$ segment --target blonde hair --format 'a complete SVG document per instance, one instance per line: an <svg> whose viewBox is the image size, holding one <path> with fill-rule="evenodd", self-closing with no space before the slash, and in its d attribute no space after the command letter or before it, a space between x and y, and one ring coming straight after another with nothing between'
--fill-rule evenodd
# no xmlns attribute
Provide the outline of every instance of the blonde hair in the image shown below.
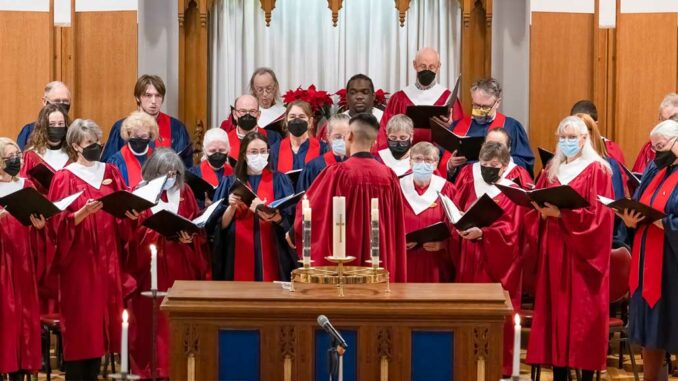
<svg viewBox="0 0 678 381"><path fill-rule="evenodd" d="M557 129L556 134L557 136L561 133L568 127L574 128L575 132L586 137L581 151L581 159L599 162L607 171L609 173L611 173L610 165L595 151L591 143L591 138L586 125L583 120L576 116L568 116L561 121ZM547 172L549 181L553 181L559 173L560 167L566 160L566 156L561 151L558 144L553 158L550 163Z"/></svg>
<svg viewBox="0 0 678 381"><path fill-rule="evenodd" d="M431 155L437 159L438 161L439 157L439 150L432 143L428 142L418 142L411 148L410 153L410 157L417 154L425 155Z"/></svg>
<svg viewBox="0 0 678 381"><path fill-rule="evenodd" d="M16 148L17 149L19 153L21 153L21 149L20 148L15 141L9 138L5 137L0 137L0 156L4 156L4 152L6 147L8 146L12 146ZM2 169L4 170L6 165L4 161L5 160L0 160L0 164Z"/></svg>
<svg viewBox="0 0 678 381"><path fill-rule="evenodd" d="M407 133L412 136L414 132L414 128L412 119L407 116L403 114L398 114L390 118L387 124L386 129L387 134L403 131Z"/></svg>
<svg viewBox="0 0 678 381"><path fill-rule="evenodd" d="M149 140L155 140L159 134L159 130L157 122L152 116L140 111L134 111L124 120L120 131L120 135L123 140L127 141L132 137L134 132L144 128L149 128Z"/></svg>
<svg viewBox="0 0 678 381"><path fill-rule="evenodd" d="M328 139L334 129L334 127L342 123L344 123L348 126L350 120L350 116L348 115L343 113L339 113L332 116L329 120L328 124L327 133Z"/></svg>
<svg viewBox="0 0 678 381"><path fill-rule="evenodd" d="M73 144L78 145L88 137L95 138L96 141L100 141L103 135L101 129L93 120L87 119L76 119L70 125L66 136L67 152L71 161L77 161L78 157L77 151L73 148Z"/></svg>
<svg viewBox="0 0 678 381"><path fill-rule="evenodd" d="M664 110L670 107L678 109L678 93L673 92L668 94L667 94L662 101L659 108L659 120L662 121L663 119L662 114Z"/></svg>
<svg viewBox="0 0 678 381"><path fill-rule="evenodd" d="M591 116L587 114L583 113L578 113L574 115L579 118L583 121L586 126L591 139L591 143L594 149L602 158L608 158L608 153L602 137L597 126L597 124Z"/></svg>

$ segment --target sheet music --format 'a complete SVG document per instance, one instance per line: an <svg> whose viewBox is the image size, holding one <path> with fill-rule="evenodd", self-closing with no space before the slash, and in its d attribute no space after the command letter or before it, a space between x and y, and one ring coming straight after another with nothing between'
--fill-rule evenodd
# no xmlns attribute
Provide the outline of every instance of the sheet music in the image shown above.
<svg viewBox="0 0 678 381"><path fill-rule="evenodd" d="M163 187L167 179L167 175L156 178L150 181L144 185L136 189L132 193L135 195L155 204L158 200L163 189Z"/></svg>
<svg viewBox="0 0 678 381"><path fill-rule="evenodd" d="M461 218L462 214L452 200L448 197L442 194L439 194L441 200L444 208L448 217L451 220L452 224L456 224Z"/></svg>
<svg viewBox="0 0 678 381"><path fill-rule="evenodd" d="M608 205L611 203L615 201L615 200L599 195L597 197L599 201L600 202L604 205Z"/></svg>
<svg viewBox="0 0 678 381"><path fill-rule="evenodd" d="M205 210L200 216L196 218L192 221L195 225L199 227L203 227L206 223L207 221L214 212L218 206L222 203L224 199L222 199L214 203L207 208Z"/></svg>
<svg viewBox="0 0 678 381"><path fill-rule="evenodd" d="M63 211L75 201L84 191L81 191L66 197L53 203L59 210Z"/></svg>

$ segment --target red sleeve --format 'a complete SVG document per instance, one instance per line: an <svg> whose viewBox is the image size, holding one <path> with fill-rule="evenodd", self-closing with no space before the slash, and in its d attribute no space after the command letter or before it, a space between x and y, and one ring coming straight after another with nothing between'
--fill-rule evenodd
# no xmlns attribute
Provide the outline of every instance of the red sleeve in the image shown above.
<svg viewBox="0 0 678 381"><path fill-rule="evenodd" d="M606 139L605 142L606 148L608 155L624 166L626 166L625 159L622 151L619 145L615 142L611 140Z"/></svg>
<svg viewBox="0 0 678 381"><path fill-rule="evenodd" d="M644 172L649 162L653 160L656 155L652 149L651 142L647 142L641 149L635 162L632 170L633 172L642 173Z"/></svg>

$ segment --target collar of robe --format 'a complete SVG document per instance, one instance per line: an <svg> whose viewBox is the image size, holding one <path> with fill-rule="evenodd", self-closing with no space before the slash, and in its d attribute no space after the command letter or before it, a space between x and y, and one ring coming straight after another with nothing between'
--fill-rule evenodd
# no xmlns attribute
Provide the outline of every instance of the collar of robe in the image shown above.
<svg viewBox="0 0 678 381"><path fill-rule="evenodd" d="M15 177L12 181L6 182L0 182L0 197L4 197L17 191L24 188L25 179L20 177Z"/></svg>
<svg viewBox="0 0 678 381"><path fill-rule="evenodd" d="M557 176L558 180L561 185L567 185L573 180L589 166L593 161L589 159L584 159L580 157L576 159L569 163L561 163Z"/></svg>
<svg viewBox="0 0 678 381"><path fill-rule="evenodd" d="M83 165L76 162L72 163L65 167L65 169L71 172L77 177L91 186L96 189L100 189L104 176L106 165L103 163L96 161L92 166L88 167Z"/></svg>
<svg viewBox="0 0 678 381"><path fill-rule="evenodd" d="M178 214L179 205L180 201L180 190L175 187L173 187L166 191L168 201L166 202L159 198L158 204L150 209L153 214L154 214L162 210L166 210L175 214Z"/></svg>
<svg viewBox="0 0 678 381"><path fill-rule="evenodd" d="M479 162L477 162L472 165L473 180L476 198L480 199L479 198L486 194L493 199L502 192L494 185L487 184L482 177L481 170L481 166ZM515 183L505 178L509 172L508 166L497 183L502 185L511 186L515 185Z"/></svg>
<svg viewBox="0 0 678 381"><path fill-rule="evenodd" d="M286 108L281 105L275 104L268 109L261 107L259 108L260 112L260 116L258 122L258 126L265 127L274 122L276 122L283 117L286 110Z"/></svg>
<svg viewBox="0 0 678 381"><path fill-rule="evenodd" d="M414 105L434 105L445 91L447 89L441 85L437 83L429 89L423 90L418 89L414 84L406 87L402 90Z"/></svg>
<svg viewBox="0 0 678 381"><path fill-rule="evenodd" d="M391 152L390 149L386 148L379 151L378 152L385 165L392 169L396 174L397 176L401 176L406 173L411 169L409 157L399 160L394 157Z"/></svg>
<svg viewBox="0 0 678 381"><path fill-rule="evenodd" d="M438 197L438 193L442 190L446 182L446 180L441 177L436 175L432 175L430 183L428 187L424 193L420 195L417 191L414 182L414 178L413 174L401 177L400 182L401 188L404 196L407 201L416 215L420 214L434 204Z"/></svg>
<svg viewBox="0 0 678 381"><path fill-rule="evenodd" d="M68 155L65 151L61 149L57 150L46 149L43 154L37 153L43 161L49 165L52 169L57 170L64 168L69 159Z"/></svg>
<svg viewBox="0 0 678 381"><path fill-rule="evenodd" d="M372 107L371 112L372 115L376 118L378 122L381 122L381 119L383 115L383 111L380 109L376 107ZM349 116L351 116L349 110L347 110L342 113Z"/></svg>
<svg viewBox="0 0 678 381"><path fill-rule="evenodd" d="M363 152L358 152L354 154L351 155L351 157L362 158L374 158L374 156L369 152L365 151Z"/></svg>

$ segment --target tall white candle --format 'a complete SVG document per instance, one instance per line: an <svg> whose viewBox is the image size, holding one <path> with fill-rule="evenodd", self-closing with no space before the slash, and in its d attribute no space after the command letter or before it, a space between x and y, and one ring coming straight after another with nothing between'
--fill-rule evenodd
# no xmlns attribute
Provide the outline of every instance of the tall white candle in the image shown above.
<svg viewBox="0 0 678 381"><path fill-rule="evenodd" d="M120 354L121 360L121 373L128 373L128 328L129 330L128 314L126 310L123 310L122 319L122 325L121 348Z"/></svg>
<svg viewBox="0 0 678 381"><path fill-rule="evenodd" d="M310 203L307 197L306 198L305 194L302 200L302 209L310 209Z"/></svg>
<svg viewBox="0 0 678 381"><path fill-rule="evenodd" d="M344 258L346 255L345 251L346 243L346 232L345 228L346 222L345 197L341 196L335 196L333 199L333 215L334 219L333 241L333 257Z"/></svg>
<svg viewBox="0 0 678 381"><path fill-rule="evenodd" d="M378 198L372 198L371 201L371 220L374 221L379 221L379 217Z"/></svg>
<svg viewBox="0 0 678 381"><path fill-rule="evenodd" d="M151 263L150 267L151 277L151 290L158 290L157 275L157 250L155 245L151 243L150 247L151 255Z"/></svg>
<svg viewBox="0 0 678 381"><path fill-rule="evenodd" d="M521 331L520 318L519 314L515 314L514 321L515 319L514 332L514 337L513 360L513 366L512 376L520 376L520 358L521 336Z"/></svg>

